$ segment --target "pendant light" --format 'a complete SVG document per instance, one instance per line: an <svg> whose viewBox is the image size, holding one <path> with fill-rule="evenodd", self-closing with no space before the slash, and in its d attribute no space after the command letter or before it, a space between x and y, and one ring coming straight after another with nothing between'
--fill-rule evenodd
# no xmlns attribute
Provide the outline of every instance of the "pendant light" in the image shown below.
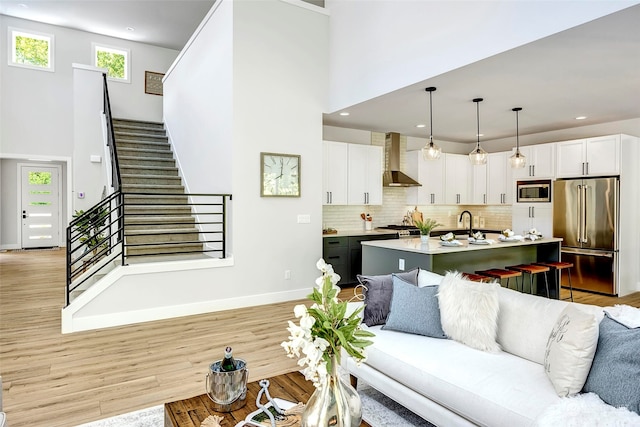
<svg viewBox="0 0 640 427"><path fill-rule="evenodd" d="M526 156L522 155L519 149L519 123L518 116L519 118L519 113L522 109L521 107L517 107L512 109L516 114L516 151L509 159L510 167L516 169L525 167L526 161Z"/></svg>
<svg viewBox="0 0 640 427"><path fill-rule="evenodd" d="M436 87L428 87L424 90L429 93L429 100L430 122L430 131L429 142L422 149L422 155L425 160L435 160L441 157L441 148L436 145L433 141L433 135L432 128L433 130L432 121L432 94L436 89Z"/></svg>
<svg viewBox="0 0 640 427"><path fill-rule="evenodd" d="M474 165L479 165L486 164L487 160L487 152L483 150L480 146L480 139L479 116L479 103L483 101L483 98L476 98L472 101L476 103L477 115L477 143L476 147L473 151L469 153L470 162Z"/></svg>

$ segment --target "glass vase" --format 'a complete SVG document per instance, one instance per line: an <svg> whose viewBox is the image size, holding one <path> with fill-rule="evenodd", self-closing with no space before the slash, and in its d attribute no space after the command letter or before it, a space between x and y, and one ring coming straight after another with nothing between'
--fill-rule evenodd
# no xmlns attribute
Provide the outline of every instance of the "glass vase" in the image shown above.
<svg viewBox="0 0 640 427"><path fill-rule="evenodd" d="M426 234L422 234L420 235L421 243L423 244L427 244L429 241L430 237L430 233Z"/></svg>
<svg viewBox="0 0 640 427"><path fill-rule="evenodd" d="M335 355L331 359L331 369L324 384L317 388L308 401L302 414L301 427L356 427L360 426L362 418L362 407L361 400L356 390L349 384L342 380L338 372L338 366Z"/></svg>

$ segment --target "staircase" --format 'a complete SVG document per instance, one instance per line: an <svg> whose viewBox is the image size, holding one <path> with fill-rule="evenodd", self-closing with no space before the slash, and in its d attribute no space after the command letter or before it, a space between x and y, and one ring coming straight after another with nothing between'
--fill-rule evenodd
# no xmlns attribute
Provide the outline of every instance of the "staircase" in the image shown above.
<svg viewBox="0 0 640 427"><path fill-rule="evenodd" d="M126 257L150 255L201 252L204 244L199 241L199 233L182 183L164 127L162 123L138 121L123 119L113 119L113 125L122 185L122 191L125 195L125 227Z"/></svg>

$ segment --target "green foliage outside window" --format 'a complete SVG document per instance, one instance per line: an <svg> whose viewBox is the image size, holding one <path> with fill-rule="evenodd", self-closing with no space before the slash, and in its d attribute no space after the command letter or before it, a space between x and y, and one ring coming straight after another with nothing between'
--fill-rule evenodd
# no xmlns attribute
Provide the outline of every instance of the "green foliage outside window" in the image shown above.
<svg viewBox="0 0 640 427"><path fill-rule="evenodd" d="M48 68L49 66L49 40L33 38L17 35L15 38L15 62L17 63L38 66Z"/></svg>
<svg viewBox="0 0 640 427"><path fill-rule="evenodd" d="M97 66L101 68L106 68L108 71L108 76L112 78L125 79L125 61L126 59L124 54L115 53L102 50L98 50L96 54L97 54Z"/></svg>
<svg viewBox="0 0 640 427"><path fill-rule="evenodd" d="M29 184L34 185L50 185L51 183L51 173L49 172L29 172Z"/></svg>

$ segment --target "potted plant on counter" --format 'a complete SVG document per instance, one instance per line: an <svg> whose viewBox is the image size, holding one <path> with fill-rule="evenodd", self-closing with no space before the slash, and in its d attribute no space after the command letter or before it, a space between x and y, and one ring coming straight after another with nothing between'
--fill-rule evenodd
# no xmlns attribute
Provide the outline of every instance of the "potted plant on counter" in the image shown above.
<svg viewBox="0 0 640 427"><path fill-rule="evenodd" d="M427 243L430 236L431 231L438 226L444 225L439 223L435 220L430 218L426 218L425 220L420 220L418 219L414 221L414 225L419 229L421 237L421 243Z"/></svg>

